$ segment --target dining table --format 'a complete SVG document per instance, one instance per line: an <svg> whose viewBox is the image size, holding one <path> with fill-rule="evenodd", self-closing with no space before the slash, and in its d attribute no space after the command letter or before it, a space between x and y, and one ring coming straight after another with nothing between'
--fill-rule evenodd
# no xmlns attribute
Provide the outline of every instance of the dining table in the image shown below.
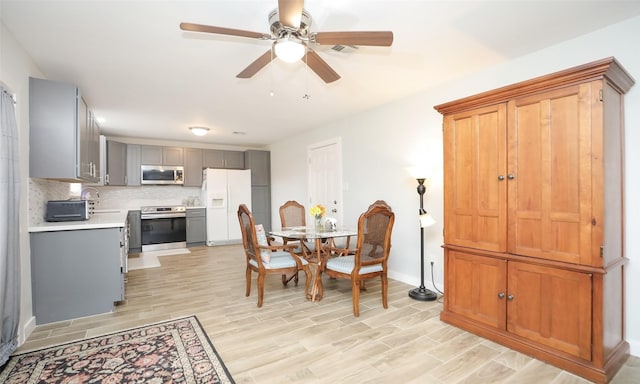
<svg viewBox="0 0 640 384"><path fill-rule="evenodd" d="M285 240L314 241L315 245L314 253L316 253L317 267L313 281L311 292L307 294L311 301L321 300L319 284L322 284L317 277L319 272L323 266L324 261L328 255L323 255L323 242L329 242L333 243L337 238L349 238L352 236L357 236L357 231L346 228L338 228L334 230L305 226L298 226L294 227L285 227L280 230L269 231L271 236L279 237Z"/></svg>

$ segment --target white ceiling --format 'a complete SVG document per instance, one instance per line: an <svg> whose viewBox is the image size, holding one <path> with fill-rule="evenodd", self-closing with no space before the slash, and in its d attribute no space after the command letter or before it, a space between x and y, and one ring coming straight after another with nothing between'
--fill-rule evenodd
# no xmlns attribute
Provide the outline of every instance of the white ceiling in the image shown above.
<svg viewBox="0 0 640 384"><path fill-rule="evenodd" d="M533 1L307 0L305 6L313 19L311 31L391 30L395 33L392 47L367 47L337 52L326 46L312 47L343 78L327 85L301 63L288 64L275 60L251 79L239 79L234 76L268 49L271 42L239 37L182 32L178 26L182 21L269 33L268 13L277 6L277 0L143 1L106 1L102 0L62 1L0 0L0 19L48 78L77 84L96 115L105 119L101 126L105 135L258 147L421 91L435 85L555 44L640 14L640 1ZM207 136L196 138L186 128L192 125L208 126L212 129Z"/></svg>

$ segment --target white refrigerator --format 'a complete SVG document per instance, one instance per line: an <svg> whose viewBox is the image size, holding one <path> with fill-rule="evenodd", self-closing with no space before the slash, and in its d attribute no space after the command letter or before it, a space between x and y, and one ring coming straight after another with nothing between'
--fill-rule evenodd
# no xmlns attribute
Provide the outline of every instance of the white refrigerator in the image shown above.
<svg viewBox="0 0 640 384"><path fill-rule="evenodd" d="M203 170L202 200L206 207L207 246L242 243L242 235L237 215L239 204L245 204L251 210L251 170L232 170L207 168Z"/></svg>

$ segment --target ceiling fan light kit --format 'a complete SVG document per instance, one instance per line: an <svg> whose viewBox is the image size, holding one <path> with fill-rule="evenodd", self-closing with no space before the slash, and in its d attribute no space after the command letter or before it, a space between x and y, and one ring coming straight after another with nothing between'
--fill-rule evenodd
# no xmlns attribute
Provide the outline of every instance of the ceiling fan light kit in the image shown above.
<svg viewBox="0 0 640 384"><path fill-rule="evenodd" d="M280 59L288 63L293 63L298 61L302 59L306 52L306 47L303 42L299 39L289 35L289 36L279 39L275 42L274 47L275 55Z"/></svg>
<svg viewBox="0 0 640 384"><path fill-rule="evenodd" d="M303 8L305 0L278 0L278 8L269 13L268 17L271 34L221 27L188 23L181 23L180 28L186 31L210 33L274 41L272 48L276 56L283 61L292 63L301 60L327 84L337 80L341 77L312 49L310 44L323 45L366 46L391 46L393 39L393 32L387 31L309 32L312 20L311 15ZM273 55L270 48L235 77L242 78L250 78L272 61Z"/></svg>

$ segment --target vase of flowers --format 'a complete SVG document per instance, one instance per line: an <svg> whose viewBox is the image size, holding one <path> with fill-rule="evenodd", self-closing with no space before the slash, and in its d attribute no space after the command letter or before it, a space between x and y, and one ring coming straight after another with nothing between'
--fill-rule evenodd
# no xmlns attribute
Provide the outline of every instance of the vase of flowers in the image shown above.
<svg viewBox="0 0 640 384"><path fill-rule="evenodd" d="M325 215L326 211L325 207L322 204L318 204L310 208L310 213L314 218L315 227L315 231L318 232L322 231L322 227L321 220L324 215Z"/></svg>

